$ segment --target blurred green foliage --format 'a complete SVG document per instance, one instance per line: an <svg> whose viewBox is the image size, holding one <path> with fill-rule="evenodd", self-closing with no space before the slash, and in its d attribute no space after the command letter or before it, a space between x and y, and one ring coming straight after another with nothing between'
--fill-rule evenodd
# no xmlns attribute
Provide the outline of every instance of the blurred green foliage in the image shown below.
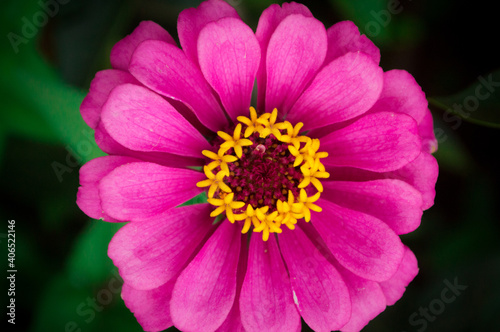
<svg viewBox="0 0 500 332"><path fill-rule="evenodd" d="M3 1L0 16L1 47L0 53L0 98L2 105L0 116L0 186L3 198L0 208L1 220L16 219L18 281L16 295L18 320L14 331L141 331L140 326L124 304L115 288L121 281L107 253L108 242L121 225L90 220L77 208L75 201L78 184L78 168L85 162L103 154L91 139L92 134L79 115L79 106L96 71L109 67L109 52L113 44L130 32L142 20L150 19L158 22L174 35L177 15L184 8L198 5L200 1L137 0L133 1L61 1L51 18L38 28L32 22L42 10L42 5L52 1L9 1ZM469 288L426 326L426 331L462 331L497 330L496 313L499 308L500 251L496 240L499 234L499 191L498 132L490 127L498 127L500 116L498 91L480 101L476 110L466 117L453 110L453 103L463 104L466 97L475 95L479 75L485 78L493 71L493 81L500 82L497 54L492 44L495 18L488 16L490 10L449 1L366 1L329 0L304 2L327 27L340 20L352 20L381 48L383 69L401 68L409 70L432 99L431 107L440 145L436 156L441 167L435 207L424 213L422 225L416 232L402 237L419 259L420 273L400 301L367 326L365 331L416 331L418 326L411 324L408 317L440 296L445 281L457 279ZM242 16L255 30L260 13L273 1L232 1ZM0 229L0 242L5 253L4 230ZM202 203L207 198L202 195L188 203Z"/></svg>
<svg viewBox="0 0 500 332"><path fill-rule="evenodd" d="M476 82L472 84L465 89L457 93L450 96L446 96L430 99L429 102L436 107L440 108L461 119L480 125L496 128L500 128L500 112L499 108L500 102L500 69L488 74L489 75L479 76ZM454 119L453 122L459 121L458 119Z"/></svg>

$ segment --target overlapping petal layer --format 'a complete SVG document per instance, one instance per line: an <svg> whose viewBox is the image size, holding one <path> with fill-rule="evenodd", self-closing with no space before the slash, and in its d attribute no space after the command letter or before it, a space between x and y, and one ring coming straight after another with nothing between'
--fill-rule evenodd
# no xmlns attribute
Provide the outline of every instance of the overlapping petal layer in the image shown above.
<svg viewBox="0 0 500 332"><path fill-rule="evenodd" d="M171 303L171 314L175 326L184 331L214 331L223 323L232 308L236 293L236 285L237 269L241 243L238 229L228 222L223 222L208 240L200 251L181 274L176 282L173 292Z"/></svg>
<svg viewBox="0 0 500 332"><path fill-rule="evenodd" d="M164 99L146 88L130 84L125 84L117 87L112 92L103 108L101 119L107 132L118 142L131 150L145 152L162 152L198 158L202 150L211 148L204 137Z"/></svg>
<svg viewBox="0 0 500 332"><path fill-rule="evenodd" d="M153 163L137 162L118 167L102 179L99 185L99 189L104 212L117 219L135 221L146 220L157 217L172 208L188 200L202 191L195 185L203 178L203 174L192 170L172 168L158 165Z"/></svg>
<svg viewBox="0 0 500 332"><path fill-rule="evenodd" d="M260 331L264 330L273 331L295 331L300 325L300 316L294 304L288 274L280 253L276 240L272 237L266 242L262 241L260 237L254 236L251 238L248 268L242 288L240 299L240 309L242 313L242 322L247 331Z"/></svg>
<svg viewBox="0 0 500 332"><path fill-rule="evenodd" d="M194 112L202 124L214 131L224 127L227 123L222 108L213 94L209 85L198 68L186 56L183 51L173 45L160 41L148 40L139 45L133 55L129 66L129 70L136 79L152 90L166 97L181 101Z"/></svg>
<svg viewBox="0 0 500 332"><path fill-rule="evenodd" d="M132 222L123 227L113 238L109 245L108 254L118 268L125 283L136 289L146 290L156 288L167 282L180 273L187 264L192 255L203 241L212 228L212 219L209 215L210 211L208 204L201 204L194 206L172 209L161 215L150 220Z"/></svg>
<svg viewBox="0 0 500 332"><path fill-rule="evenodd" d="M340 328L348 322L351 314L351 304L347 287L337 269L324 257L300 228L293 230L284 230L280 240L280 248L289 272L294 301L302 317L310 327L316 331L332 331Z"/></svg>

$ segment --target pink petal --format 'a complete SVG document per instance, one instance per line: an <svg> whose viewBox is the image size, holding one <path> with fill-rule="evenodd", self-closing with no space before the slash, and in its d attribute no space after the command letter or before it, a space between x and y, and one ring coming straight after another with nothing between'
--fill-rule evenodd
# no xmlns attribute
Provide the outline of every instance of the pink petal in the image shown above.
<svg viewBox="0 0 500 332"><path fill-rule="evenodd" d="M199 245L213 226L213 218L209 216L213 207L208 204L198 204L171 209L157 218L145 221L132 222L121 228L115 235L109 244L108 255L119 269L120 274L126 283L137 289L153 289L165 283L181 272Z"/></svg>
<svg viewBox="0 0 500 332"><path fill-rule="evenodd" d="M333 266L319 251L299 227L292 231L285 227L283 233L279 235L279 243L281 251L289 272L292 290L293 299L304 321L315 331L329 331L336 330L346 324L350 316L351 308L348 290L340 274Z"/></svg>
<svg viewBox="0 0 500 332"><path fill-rule="evenodd" d="M405 247L405 250L402 262L397 271L389 280L380 283L381 288L384 293L388 305L392 305L400 299L405 291L409 283L415 278L418 273L418 264L417 260L415 256L409 248Z"/></svg>
<svg viewBox="0 0 500 332"><path fill-rule="evenodd" d="M383 222L369 215L342 207L324 199L320 199L317 204L323 208L322 212L313 212L311 221L339 263L357 275L368 280L381 281L389 279L396 271L403 256L404 247L398 236Z"/></svg>
<svg viewBox="0 0 500 332"><path fill-rule="evenodd" d="M361 169L349 167L335 167L327 166L327 171L331 174L327 181L355 181L353 182L362 181L367 181L374 180L392 178L384 173L379 173Z"/></svg>
<svg viewBox="0 0 500 332"><path fill-rule="evenodd" d="M243 325L247 331L284 331L282 332L295 331L300 325L300 317L293 301L292 292L290 285L290 281L278 247L276 241L275 237L271 236L265 243L259 236L252 236L250 242L250 249L247 273L242 287L240 301L241 317Z"/></svg>
<svg viewBox="0 0 500 332"><path fill-rule="evenodd" d="M130 72L142 83L152 90L165 96L182 102L192 110L199 119L201 123L213 131L221 130L227 125L227 121L223 112L209 85L198 68L190 61L182 51L175 46L161 41L145 41L138 46L132 57L129 67Z"/></svg>
<svg viewBox="0 0 500 332"><path fill-rule="evenodd" d="M314 17L306 6L293 2L289 3L283 3L281 8L279 4L273 4L264 10L259 20L256 32L256 37L260 44L262 54L259 68L257 76L258 96L258 109L264 109L265 105L265 100L267 77L266 68L267 50L270 39L278 25L283 21L283 19L292 14L300 14L306 17Z"/></svg>
<svg viewBox="0 0 500 332"><path fill-rule="evenodd" d="M374 318L384 311L386 307L385 297L378 283L376 282L364 279L352 273L338 264L335 266L340 273L348 288L351 301L351 317L348 323L340 329L343 332L355 332L360 331Z"/></svg>
<svg viewBox="0 0 500 332"><path fill-rule="evenodd" d="M403 70L392 70L384 73L383 89L379 99L369 112L385 112L387 111L407 114L414 118L419 123L421 122L428 109L427 108L428 103L424 93L411 74Z"/></svg>
<svg viewBox="0 0 500 332"><path fill-rule="evenodd" d="M118 142L127 148L137 151L152 152L162 152L194 157L199 157L203 149L210 149L211 147L203 136L163 98L146 88L130 84L126 84L117 87L113 90L103 108L102 121L108 133Z"/></svg>
<svg viewBox="0 0 500 332"><path fill-rule="evenodd" d="M196 183L206 178L203 173L186 169L171 168L147 162L138 162L119 167L102 179L99 185L99 190L102 201L103 210L112 217L122 220L138 221L151 219L188 200L202 192L201 188L196 187Z"/></svg>
<svg viewBox="0 0 500 332"><path fill-rule="evenodd" d="M372 41L367 38L366 35L360 35L359 30L353 22L349 21L343 21L335 24L327 30L328 42L328 49L324 64L326 65L335 59L342 56L347 53L360 51L370 56L377 65L380 63L380 50L374 45Z"/></svg>
<svg viewBox="0 0 500 332"><path fill-rule="evenodd" d="M138 161L137 159L119 156L107 156L94 159L88 162L80 168L80 187L78 188L77 199L76 203L83 212L93 219L99 219L111 222L122 222L107 215L103 210L101 204L101 199L99 195L98 187L100 180L116 168L122 165Z"/></svg>
<svg viewBox="0 0 500 332"><path fill-rule="evenodd" d="M366 112L377 101L383 86L383 70L367 55L356 51L356 53L348 53L334 60L320 71L306 90L293 106L286 119L293 123L303 122L306 129L316 128L353 118Z"/></svg>
<svg viewBox="0 0 500 332"><path fill-rule="evenodd" d="M228 331L235 332L244 332L245 330L242 324L240 305L239 301L240 297L241 289L245 276L247 267L248 255L248 247L247 249L248 239L244 236L240 238L242 242L241 244L240 255L238 264L237 277L237 282L235 299L232 307L227 317L220 327L215 331L220 332L224 332Z"/></svg>
<svg viewBox="0 0 500 332"><path fill-rule="evenodd" d="M434 204L435 193L435 186L439 172L439 168L436 160L430 153L422 152L415 160L403 167L395 171L387 173L386 176L403 180L411 185L421 192L423 200L422 210L425 210L429 208Z"/></svg>
<svg viewBox="0 0 500 332"><path fill-rule="evenodd" d="M148 290L139 290L134 288L125 282L122 287L121 297L124 299L125 304L134 315L141 326L146 331L162 331L174 325L173 324L170 314L170 301L173 287L176 280L175 278L170 281L156 288Z"/></svg>
<svg viewBox="0 0 500 332"><path fill-rule="evenodd" d="M100 149L111 155L119 155L132 157L144 161L156 163L167 167L184 168L191 166L203 166L205 162L203 158L195 158L176 155L168 153L154 152L148 152L134 151L126 148L111 137L104 127L104 126L101 122L96 129L95 134L95 140Z"/></svg>
<svg viewBox="0 0 500 332"><path fill-rule="evenodd" d="M224 18L215 22L207 24L199 34L198 47L199 63L204 76L220 97L225 110L234 121L237 116L243 115L247 116L256 73L260 62L260 47L252 30L238 18Z"/></svg>
<svg viewBox="0 0 500 332"><path fill-rule="evenodd" d="M138 45L145 40L159 40L175 45L177 44L167 31L157 24L151 21L142 21L134 30L131 34L118 42L112 47L110 58L113 68L124 70L128 70L128 66L133 53Z"/></svg>
<svg viewBox="0 0 500 332"><path fill-rule="evenodd" d="M422 151L430 153L436 152L438 147L438 142L436 139L434 132L433 120L431 112L427 109L424 116L422 120L419 124L419 132L422 139Z"/></svg>
<svg viewBox="0 0 500 332"><path fill-rule="evenodd" d="M178 279L174 288L171 303L171 314L175 326L182 331L214 331L222 324L228 315L233 305L236 292L236 281L238 261L241 243L241 235L238 227L232 224L227 220L223 220L215 232L208 240L201 250L181 274Z"/></svg>
<svg viewBox="0 0 500 332"><path fill-rule="evenodd" d="M170 98L165 98L176 110L178 112L194 127L205 137L209 137L214 135L213 131L210 130L202 124L191 109L181 102Z"/></svg>
<svg viewBox="0 0 500 332"><path fill-rule="evenodd" d="M241 315L239 307L238 299L238 295L235 296L235 301L231 310L226 318L222 324L216 331L219 332L245 332L245 330L242 324L241 319Z"/></svg>
<svg viewBox="0 0 500 332"><path fill-rule="evenodd" d="M434 203L435 191L435 186L439 171L438 165L436 159L429 153L422 151L416 159L399 169L394 171L382 173L378 173L350 167L326 167L330 174L329 181L367 181L379 179L398 179L404 181L412 186L421 193L423 202L422 209L425 210L431 207Z"/></svg>
<svg viewBox="0 0 500 332"><path fill-rule="evenodd" d="M89 92L85 98L84 98L80 107L80 111L83 119L92 129L96 129L100 121L101 111L102 107L106 101L111 91L117 86L122 84L129 83L140 85L140 84L130 73L120 70L111 69L97 72L91 83Z"/></svg>
<svg viewBox="0 0 500 332"><path fill-rule="evenodd" d="M416 229L420 224L422 213L422 196L420 192L405 182L393 179L382 179L363 182L339 181L331 181L323 182L324 190L322 197L346 208L362 212L373 216L385 222L397 234L403 234L408 233Z"/></svg>
<svg viewBox="0 0 500 332"><path fill-rule="evenodd" d="M300 14L292 14L283 19L270 38L267 51L266 62L267 75L266 92L265 111L270 112L276 107L282 116L287 113L308 84L314 77L325 59L327 44L326 31L322 23L311 17L306 17Z"/></svg>
<svg viewBox="0 0 500 332"><path fill-rule="evenodd" d="M350 125L321 138L321 150L329 153L328 157L322 160L325 165L355 167L380 172L395 170L409 163L419 155L421 147L421 143L416 122L413 118L404 114L385 112L365 115Z"/></svg>
<svg viewBox="0 0 500 332"><path fill-rule="evenodd" d="M197 44L200 32L206 25L210 23L226 17L239 18L237 11L227 3L221 0L209 0L203 2L196 8L189 8L182 11L179 15L177 23L177 29L181 46L188 59L194 64L198 65L198 53Z"/></svg>
<svg viewBox="0 0 500 332"><path fill-rule="evenodd" d="M366 113L359 116L345 121L333 123L325 126L316 128L309 131L307 135L312 138L321 138L328 135L333 132L348 126L355 122L355 121L359 120L360 117L365 115L368 113Z"/></svg>

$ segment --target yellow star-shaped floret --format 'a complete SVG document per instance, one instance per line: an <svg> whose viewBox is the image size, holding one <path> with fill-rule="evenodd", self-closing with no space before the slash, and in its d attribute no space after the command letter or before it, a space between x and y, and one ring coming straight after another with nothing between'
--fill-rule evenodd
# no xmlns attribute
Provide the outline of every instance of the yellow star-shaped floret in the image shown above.
<svg viewBox="0 0 500 332"><path fill-rule="evenodd" d="M294 128L291 123L287 121L284 122L285 126L284 130L285 129L287 130L287 134L283 135L278 139L283 142L292 144L292 145L297 151L300 147L300 143L302 142L306 143L308 141L308 137L304 136L299 136L300 129L304 126L302 122L297 123Z"/></svg>
<svg viewBox="0 0 500 332"><path fill-rule="evenodd" d="M292 212L296 213L304 218L306 222L309 222L311 218L311 214L310 210L317 212L321 212L322 208L313 203L318 200L320 196L320 192L318 192L314 195L308 198L305 189L301 189L299 197L299 201L297 203L293 203L292 208Z"/></svg>
<svg viewBox="0 0 500 332"><path fill-rule="evenodd" d="M231 155L225 155L224 153L220 153L220 150L218 154L208 150L204 150L203 149L202 154L208 158L214 160L207 165L210 171L211 170L212 170L219 166L221 170L226 172L228 175L229 173L228 163L238 160L239 159L235 156Z"/></svg>
<svg viewBox="0 0 500 332"><path fill-rule="evenodd" d="M303 180L299 183L298 188L303 188L307 187L311 182L319 192L323 192L323 186L317 178L327 178L331 175L325 171L324 165L321 163L319 158L314 159L312 168L309 162L301 166L300 168L303 175Z"/></svg>
<svg viewBox="0 0 500 332"><path fill-rule="evenodd" d="M254 143L248 139L241 139L241 134L242 126L240 122L236 127L233 133L233 136L221 131L218 131L218 135L226 141L221 144L219 149L218 154L225 154L229 149L233 148L235 153L238 158L241 158L243 153L242 146L250 146Z"/></svg>
<svg viewBox="0 0 500 332"><path fill-rule="evenodd" d="M264 125L264 129L260 132L260 137L264 138L272 134L279 140L281 136L281 134L280 130L282 129L286 129L287 126L284 122L276 123L278 112L276 108L275 108L269 117L264 118L264 116L262 116L258 119L257 120L258 122L263 124ZM270 113L267 113L263 115L267 115Z"/></svg>
<svg viewBox="0 0 500 332"><path fill-rule="evenodd" d="M208 198L212 198L218 188L227 193L231 193L231 189L223 181L224 177L229 175L229 173L222 170L215 175L211 171L208 166L204 166L204 172L208 179L196 183L197 187L206 187L210 186L208 193Z"/></svg>
<svg viewBox="0 0 500 332"><path fill-rule="evenodd" d="M263 241L267 241L269 239L270 233L282 233L280 226L280 224L275 222L275 220L278 215L278 211L275 211L267 215L268 208L266 205L265 209L260 208L255 211L257 217L254 221L254 232L262 232L262 237Z"/></svg>
<svg viewBox="0 0 500 332"><path fill-rule="evenodd" d="M292 212L292 208L294 201L294 197L291 191L289 191L288 200L284 202L280 200L277 201L277 205L276 207L279 214L275 221L287 226L291 230L295 229L295 225L297 222L297 217L301 218L300 216Z"/></svg>
<svg viewBox="0 0 500 332"><path fill-rule="evenodd" d="M239 116L238 115L237 120L246 125L247 127L245 130L244 137L246 138L248 137L255 132L259 132L259 133L265 128L262 124L258 122L259 118L258 116L257 118L257 113L254 107L250 107L250 118L248 118L243 116Z"/></svg>
<svg viewBox="0 0 500 332"><path fill-rule="evenodd" d="M217 216L226 211L226 216L228 220L233 224L236 219L232 209L237 209L241 208L246 204L243 202L233 201L234 197L234 193L230 192L232 193L227 194L223 194L220 199L213 198L209 198L207 201L211 204L218 207L209 215L213 217Z"/></svg>

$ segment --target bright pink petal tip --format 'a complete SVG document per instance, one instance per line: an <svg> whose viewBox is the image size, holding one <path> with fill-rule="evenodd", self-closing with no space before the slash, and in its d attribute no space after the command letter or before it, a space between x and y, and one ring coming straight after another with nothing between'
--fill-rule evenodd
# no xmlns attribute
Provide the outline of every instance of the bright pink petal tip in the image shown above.
<svg viewBox="0 0 500 332"><path fill-rule="evenodd" d="M409 115L418 123L420 123L427 111L427 100L423 91L411 74L403 70L392 70L384 73L383 85L383 89L377 102L372 108L370 112L388 112L386 111L402 113Z"/></svg>
<svg viewBox="0 0 500 332"><path fill-rule="evenodd" d="M410 163L399 169L385 174L387 176L403 180L411 185L421 192L423 201L422 205L422 209L425 210L429 209L434 203L434 199L436 194L435 185L438 177L439 169L436 158L427 152L421 152L417 158Z"/></svg>
<svg viewBox="0 0 500 332"><path fill-rule="evenodd" d="M361 278L338 264L336 266L348 288L351 302L351 316L347 324L345 324L339 331L346 332L357 332L362 330L372 319L385 310L386 306L385 296L379 284L376 282Z"/></svg>
<svg viewBox="0 0 500 332"><path fill-rule="evenodd" d="M407 247L405 247L404 255L401 263L397 271L390 279L380 283L380 286L386 298L387 305L392 305L396 303L402 296L410 282L415 278L419 271L417 259L411 250Z"/></svg>
<svg viewBox="0 0 500 332"><path fill-rule="evenodd" d="M306 6L293 2L290 3L283 3L281 7L277 4L273 4L263 11L262 15L260 16L255 35L258 40L261 47L262 56L257 76L258 97L257 104L259 109L265 109L265 102L267 78L266 61L269 42L274 32L280 23L288 16L294 14L299 14L305 17L314 17Z"/></svg>
<svg viewBox="0 0 500 332"><path fill-rule="evenodd" d="M182 11L179 15L177 23L177 29L181 46L188 59L194 64L198 65L198 43L199 35L203 28L210 23L226 17L233 18L239 18L237 11L226 2L222 0L209 0L203 2L196 8L189 8Z"/></svg>
<svg viewBox="0 0 500 332"><path fill-rule="evenodd" d="M343 21L335 24L327 30L328 42L328 51L325 60L325 65L329 64L333 60L350 52L355 52L359 51L366 54L378 65L380 61L380 50L364 35L360 35L359 30L353 22L349 21Z"/></svg>
<svg viewBox="0 0 500 332"><path fill-rule="evenodd" d="M125 71L112 69L97 72L91 83L89 92L82 102L80 109L81 115L84 120L91 128L95 129L98 127L100 120L102 108L112 90L119 85L129 83L139 85L140 84L132 75Z"/></svg>
<svg viewBox="0 0 500 332"><path fill-rule="evenodd" d="M82 211L90 217L96 219L100 219L111 222L120 222L126 220L116 220L103 211L101 198L99 194L99 184L102 178L103 178L116 168L120 166L138 161L137 159L128 157L116 156L106 156L93 159L80 168L80 186L78 190L76 203Z"/></svg>
<svg viewBox="0 0 500 332"><path fill-rule="evenodd" d="M436 152L438 148L438 142L435 136L433 122L433 118L431 112L427 109L424 116L422 120L419 124L419 132L422 139L422 152L432 153Z"/></svg>
<svg viewBox="0 0 500 332"><path fill-rule="evenodd" d="M113 68L120 69L125 71L128 70L128 66L133 53L140 43L147 40L157 40L166 42L176 46L175 41L167 31L157 24L151 21L142 21L136 29L129 35L114 45L111 51L110 60Z"/></svg>

